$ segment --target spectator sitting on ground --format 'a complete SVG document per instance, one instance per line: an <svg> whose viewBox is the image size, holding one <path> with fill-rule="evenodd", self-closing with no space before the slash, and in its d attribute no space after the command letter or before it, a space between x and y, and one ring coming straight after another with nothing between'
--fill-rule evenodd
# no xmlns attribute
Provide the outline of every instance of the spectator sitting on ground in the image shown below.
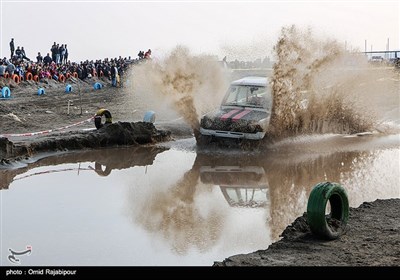
<svg viewBox="0 0 400 280"><path fill-rule="evenodd" d="M37 63L42 63L43 61L43 57L42 57L40 52L38 52L38 56L36 57L37 61Z"/></svg>
<svg viewBox="0 0 400 280"><path fill-rule="evenodd" d="M26 54L24 48L25 47L21 47L22 60L23 59L25 59L29 61L31 60L27 57L26 58Z"/></svg>
<svg viewBox="0 0 400 280"><path fill-rule="evenodd" d="M24 70L24 66L22 64L18 64L20 65L17 65L14 71L14 74L16 74L22 77L24 77L25 72Z"/></svg>
<svg viewBox="0 0 400 280"><path fill-rule="evenodd" d="M45 65L49 65L52 61L52 59L49 54L48 52L47 54L44 58L43 61Z"/></svg>
<svg viewBox="0 0 400 280"><path fill-rule="evenodd" d="M22 52L19 45L18 47L17 45L17 48L15 52L15 56L16 55L18 59L22 59L23 57Z"/></svg>
<svg viewBox="0 0 400 280"><path fill-rule="evenodd" d="M8 63L6 67L6 71L11 77L14 73L15 69L15 65L13 63L9 62Z"/></svg>
<svg viewBox="0 0 400 280"><path fill-rule="evenodd" d="M94 76L96 74L112 81L112 86L121 86L123 81L122 78L129 66L131 59L129 55L129 59L120 56L110 59L108 58L91 61L87 60L83 62L77 63L68 61L64 63L60 61L58 64L52 61L52 59L49 52L44 58L38 51L38 56L36 57L37 63L32 63L31 61L27 62L23 59L28 59L24 54L23 48L18 47L18 55L16 55L9 62L6 58L0 60L0 64L7 65L4 70L11 75L15 73L23 77L26 73L30 73L34 76L38 75L39 79L55 77L54 75L58 76L62 73L65 77L69 72L71 76L76 72L81 80ZM136 64L140 60L134 59L132 63ZM112 71L114 75L110 75Z"/></svg>
<svg viewBox="0 0 400 280"><path fill-rule="evenodd" d="M6 67L2 61L0 61L0 77L3 77L6 71Z"/></svg>

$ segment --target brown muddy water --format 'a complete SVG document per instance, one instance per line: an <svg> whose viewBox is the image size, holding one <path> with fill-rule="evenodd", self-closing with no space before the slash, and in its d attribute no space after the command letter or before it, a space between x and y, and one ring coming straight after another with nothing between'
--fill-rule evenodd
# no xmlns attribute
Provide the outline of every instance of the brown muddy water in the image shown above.
<svg viewBox="0 0 400 280"><path fill-rule="evenodd" d="M267 248L273 242L279 239L279 235L287 225L306 210L307 199L313 185L326 180L340 183L347 189L351 206L355 207L363 202L377 199L400 197L399 178L400 134L346 137L332 134L290 138L270 145L261 152L245 152L238 150L197 150L194 138L184 139L164 144L157 148L127 148L71 153L41 159L22 168L7 171L12 180L7 189L1 190L1 265L13 265L8 261L9 250L22 251L30 244L33 253L19 257L22 265L209 265L228 256Z"/></svg>
<svg viewBox="0 0 400 280"><path fill-rule="evenodd" d="M276 139L255 150L215 147L199 148L192 134L180 135L178 140L151 147L138 147L67 153L21 162L19 168L1 170L1 265L11 265L9 249L20 252L31 246L32 253L19 256L21 265L200 265L211 266L213 262L233 255L267 248L292 221L306 211L308 195L315 184L324 181L338 182L347 190L350 206L355 207L366 201L400 197L400 82L399 73L391 70L372 69L358 58L346 58L336 43L319 41L293 28L282 29L282 35L276 46L276 63L273 69L264 73L273 81L274 102L271 120L272 129L267 134ZM156 127L176 118L169 126L178 130L186 125L197 131L200 116L218 105L230 80L255 73L245 72L224 73L206 57L191 57L187 49L176 48L163 66L156 62L135 68L126 97L126 105L138 110L141 116L149 108L157 112Z"/></svg>

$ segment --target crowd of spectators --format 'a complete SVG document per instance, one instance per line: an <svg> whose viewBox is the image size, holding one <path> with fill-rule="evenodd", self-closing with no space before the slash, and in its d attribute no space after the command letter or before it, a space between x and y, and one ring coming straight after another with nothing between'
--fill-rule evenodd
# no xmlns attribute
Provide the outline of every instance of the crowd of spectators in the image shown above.
<svg viewBox="0 0 400 280"><path fill-rule="evenodd" d="M39 81L43 79L53 79L63 81L71 76L83 80L94 76L105 77L111 81L111 85L115 87L122 84L122 78L128 67L132 64L137 64L143 60L151 58L151 52L150 48L147 52L140 51L136 60L129 57L108 58L96 60L86 60L79 63L68 61L68 49L67 44L61 44L61 46L55 42L51 47L50 51L44 58L39 51L35 62L28 58L23 47L18 47L15 51L14 44L14 38L10 43L11 57L9 61L6 57L0 60L0 77L13 77L18 76L17 80L32 80Z"/></svg>

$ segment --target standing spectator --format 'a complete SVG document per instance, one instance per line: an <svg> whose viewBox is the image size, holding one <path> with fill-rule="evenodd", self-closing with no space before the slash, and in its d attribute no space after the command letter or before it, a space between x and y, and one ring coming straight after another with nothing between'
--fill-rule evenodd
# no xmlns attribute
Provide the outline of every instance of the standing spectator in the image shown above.
<svg viewBox="0 0 400 280"><path fill-rule="evenodd" d="M38 64L43 62L43 57L42 57L40 52L38 52L38 56L36 57L37 61Z"/></svg>
<svg viewBox="0 0 400 280"><path fill-rule="evenodd" d="M144 57L144 52L143 51L139 51L138 55L139 59L143 59Z"/></svg>
<svg viewBox="0 0 400 280"><path fill-rule="evenodd" d="M117 69L118 73L117 80L117 85L120 87L124 86L122 85L122 81L121 77L123 77L124 73L124 68L125 64L122 62L118 65Z"/></svg>
<svg viewBox="0 0 400 280"><path fill-rule="evenodd" d="M60 63L63 64L64 62L65 52L65 48L63 43L59 49L60 57Z"/></svg>
<svg viewBox="0 0 400 280"><path fill-rule="evenodd" d="M13 58L15 49L14 42L14 38L12 38L9 44L10 46L11 56L11 60Z"/></svg>
<svg viewBox="0 0 400 280"><path fill-rule="evenodd" d="M47 54L44 58L43 61L45 65L49 65L52 61L52 59L49 54L48 52Z"/></svg>
<svg viewBox="0 0 400 280"><path fill-rule="evenodd" d="M63 63L67 63L68 59L68 53L67 44L65 44L65 51L64 58L65 62Z"/></svg>
<svg viewBox="0 0 400 280"><path fill-rule="evenodd" d="M115 87L117 86L117 80L118 70L115 63L113 63L111 69L111 74L112 86Z"/></svg>
<svg viewBox="0 0 400 280"><path fill-rule="evenodd" d="M60 47L58 43L56 46L55 52L56 56L56 64L59 64L60 62Z"/></svg>
<svg viewBox="0 0 400 280"><path fill-rule="evenodd" d="M107 64L103 64L103 75L107 78L109 78L111 74L110 75L110 70L111 70L109 65Z"/></svg>
<svg viewBox="0 0 400 280"><path fill-rule="evenodd" d="M56 50L57 46L55 41L51 48L52 57L51 55L52 61L54 61L55 63L56 59Z"/></svg>

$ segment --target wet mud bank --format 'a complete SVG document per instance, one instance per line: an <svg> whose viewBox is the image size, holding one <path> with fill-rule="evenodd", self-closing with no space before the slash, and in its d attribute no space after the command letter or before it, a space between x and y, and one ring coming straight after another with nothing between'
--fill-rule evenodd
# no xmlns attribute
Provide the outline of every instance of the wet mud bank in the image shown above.
<svg viewBox="0 0 400 280"><path fill-rule="evenodd" d="M167 150L166 148L158 147L154 145L149 146L139 145L137 146L119 147L103 149L77 150L69 152L54 152L51 154L46 153L29 159L28 161L20 161L11 166L16 168L0 168L0 189L8 189L11 183L16 179L15 177L37 167L53 166L63 164L70 164L88 162L94 162L92 170L102 177L110 175L113 170L118 170L127 169L136 166L143 166L152 165L156 156L161 153Z"/></svg>
<svg viewBox="0 0 400 280"><path fill-rule="evenodd" d="M171 134L169 131L156 129L152 123L142 122L117 122L115 123L107 124L97 130L87 131L77 131L48 135L28 141L17 142L13 142L6 138L0 138L0 164L5 164L41 153L49 152L88 149L95 149L108 147L125 146L134 146L151 144L171 140Z"/></svg>
<svg viewBox="0 0 400 280"><path fill-rule="evenodd" d="M377 200L372 202L365 202L357 208L350 208L350 213L347 232L339 238L333 241L322 240L311 234L305 213L285 229L281 235L282 239L272 244L265 250L261 250L248 254L242 254L229 257L222 261L215 261L213 266L400 266L400 219L398 212L400 205L400 199Z"/></svg>

